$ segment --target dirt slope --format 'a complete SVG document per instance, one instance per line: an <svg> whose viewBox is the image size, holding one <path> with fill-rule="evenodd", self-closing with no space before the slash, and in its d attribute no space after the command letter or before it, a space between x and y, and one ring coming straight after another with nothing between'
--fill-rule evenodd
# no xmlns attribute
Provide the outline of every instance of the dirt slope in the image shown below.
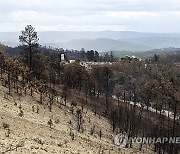
<svg viewBox="0 0 180 154"><path fill-rule="evenodd" d="M39 94L34 93L32 98L30 95L24 96L19 96L15 93L9 96L4 93L8 90L0 85L0 153L25 154L51 154L55 153L60 154L60 153L75 154L101 154L136 153L153 153L145 147L142 152L138 151L138 145L133 146L133 148L129 149L119 149L119 147L115 146L113 142L114 136L112 133L111 126L108 120L103 117L96 116L91 110L84 109L83 114L84 123L83 124L84 132L78 133L76 127L77 127L77 123L75 119L75 111L81 107L76 107L73 115L70 110L70 102L67 103L67 106L62 105L64 101L59 98L61 105L54 105L51 113L47 107L47 100L42 101L44 105L38 104ZM47 125L48 119L52 119L53 124L52 129ZM19 116L20 108L23 112L23 116ZM90 132L94 126L94 132L92 136ZM99 137L100 129L102 132L102 138ZM9 130L7 125L7 124L9 125Z"/></svg>

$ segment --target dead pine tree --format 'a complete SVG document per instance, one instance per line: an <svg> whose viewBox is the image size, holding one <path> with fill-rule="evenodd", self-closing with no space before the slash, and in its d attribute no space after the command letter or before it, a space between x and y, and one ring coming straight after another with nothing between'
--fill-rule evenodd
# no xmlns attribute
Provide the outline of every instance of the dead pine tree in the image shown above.
<svg viewBox="0 0 180 154"><path fill-rule="evenodd" d="M93 127L91 129L90 134L93 135L95 131L95 125L93 125Z"/></svg>
<svg viewBox="0 0 180 154"><path fill-rule="evenodd" d="M9 124L3 122L2 126L6 132L5 131L5 136L8 137L9 137L10 133L10 129Z"/></svg>
<svg viewBox="0 0 180 154"><path fill-rule="evenodd" d="M63 97L65 105L64 103L65 107L67 103L67 99L69 91L68 86L64 85L66 86L63 86Z"/></svg>
<svg viewBox="0 0 180 154"><path fill-rule="evenodd" d="M49 107L48 105L49 109L50 113L52 110L52 106L54 102L54 95L52 94L50 94Z"/></svg>
<svg viewBox="0 0 180 154"><path fill-rule="evenodd" d="M74 109L77 105L77 104L74 100L71 102L71 106L70 110L73 115L74 113Z"/></svg>
<svg viewBox="0 0 180 154"><path fill-rule="evenodd" d="M38 115L39 111L39 107L37 105L37 110L36 112Z"/></svg>
<svg viewBox="0 0 180 154"><path fill-rule="evenodd" d="M32 112L34 112L34 106L32 106Z"/></svg>
<svg viewBox="0 0 180 154"><path fill-rule="evenodd" d="M19 117L23 117L24 115L24 113L21 106L21 103L19 107L19 111L18 115Z"/></svg>
<svg viewBox="0 0 180 154"><path fill-rule="evenodd" d="M51 117L47 123L48 124L51 129L53 125L53 123Z"/></svg>
<svg viewBox="0 0 180 154"><path fill-rule="evenodd" d="M77 128L78 132L82 131L83 133L83 125L84 121L81 109L79 109L76 111L76 115L75 119L77 123Z"/></svg>
<svg viewBox="0 0 180 154"><path fill-rule="evenodd" d="M113 133L115 130L116 126L118 117L117 112L118 111L115 110L111 111L111 115L112 127Z"/></svg>
<svg viewBox="0 0 180 154"><path fill-rule="evenodd" d="M99 135L101 141L102 135L102 130L100 128Z"/></svg>
<svg viewBox="0 0 180 154"><path fill-rule="evenodd" d="M72 131L71 127L70 129L70 135L72 140L74 140L75 136L73 132Z"/></svg>

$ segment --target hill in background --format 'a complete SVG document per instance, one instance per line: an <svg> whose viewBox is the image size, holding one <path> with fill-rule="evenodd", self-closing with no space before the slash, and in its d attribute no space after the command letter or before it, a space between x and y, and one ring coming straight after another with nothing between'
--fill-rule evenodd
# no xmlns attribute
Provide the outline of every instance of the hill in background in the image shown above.
<svg viewBox="0 0 180 154"><path fill-rule="evenodd" d="M42 32L38 32L38 35L40 39L40 43L43 45L57 47L61 47L67 49L75 49L80 50L78 49L84 48L87 50L92 50L90 49L101 51L107 51L111 50L116 51L120 51L124 50L129 51L145 51L153 49L173 47L177 47L176 48L180 47L180 34L160 33L146 33L126 31L83 31L79 32L73 31L46 31ZM19 44L18 36L20 35L20 32L0 32L0 42L1 42L10 46L15 46Z"/></svg>

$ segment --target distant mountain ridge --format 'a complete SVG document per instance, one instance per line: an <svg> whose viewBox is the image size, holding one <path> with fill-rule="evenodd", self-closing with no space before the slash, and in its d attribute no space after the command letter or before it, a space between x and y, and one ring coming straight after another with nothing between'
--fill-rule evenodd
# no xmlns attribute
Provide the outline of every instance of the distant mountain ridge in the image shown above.
<svg viewBox="0 0 180 154"><path fill-rule="evenodd" d="M131 51L134 50L139 51L148 50L152 48L150 47L136 44L123 41L114 40L114 39L103 38L99 38L97 39L84 39L72 40L66 43L62 44L62 47L67 48L75 49L79 49L84 48L88 50L92 50L91 49L99 51L111 51L116 50L114 51L123 50Z"/></svg>
<svg viewBox="0 0 180 154"><path fill-rule="evenodd" d="M84 48L87 50L94 49L92 50L104 51L108 51L112 50L119 51L125 50L130 51L144 51L159 48L176 47L180 47L180 34L172 33L146 33L130 31L75 31L46 31L42 32L42 31L37 33L40 39L40 44L48 46L58 47L62 47L66 49L75 49L80 50L78 49ZM18 36L19 36L21 32L0 32L0 42L12 46L17 46L19 43Z"/></svg>

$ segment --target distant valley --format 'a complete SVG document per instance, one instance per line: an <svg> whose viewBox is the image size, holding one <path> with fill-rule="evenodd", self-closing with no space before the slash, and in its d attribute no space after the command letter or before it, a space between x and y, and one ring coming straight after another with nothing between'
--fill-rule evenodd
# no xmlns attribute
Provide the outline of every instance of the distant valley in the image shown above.
<svg viewBox="0 0 180 154"><path fill-rule="evenodd" d="M86 50L109 51L146 51L154 49L166 48L173 47L179 48L180 46L180 34L162 33L146 33L126 31L84 31L80 32L72 31L45 31L43 32L38 32L38 36L40 39L40 44L47 46L49 46L67 49L75 49L80 50L81 48L85 48ZM0 32L0 42L10 46L17 46L19 43L18 37L20 34L20 32Z"/></svg>

